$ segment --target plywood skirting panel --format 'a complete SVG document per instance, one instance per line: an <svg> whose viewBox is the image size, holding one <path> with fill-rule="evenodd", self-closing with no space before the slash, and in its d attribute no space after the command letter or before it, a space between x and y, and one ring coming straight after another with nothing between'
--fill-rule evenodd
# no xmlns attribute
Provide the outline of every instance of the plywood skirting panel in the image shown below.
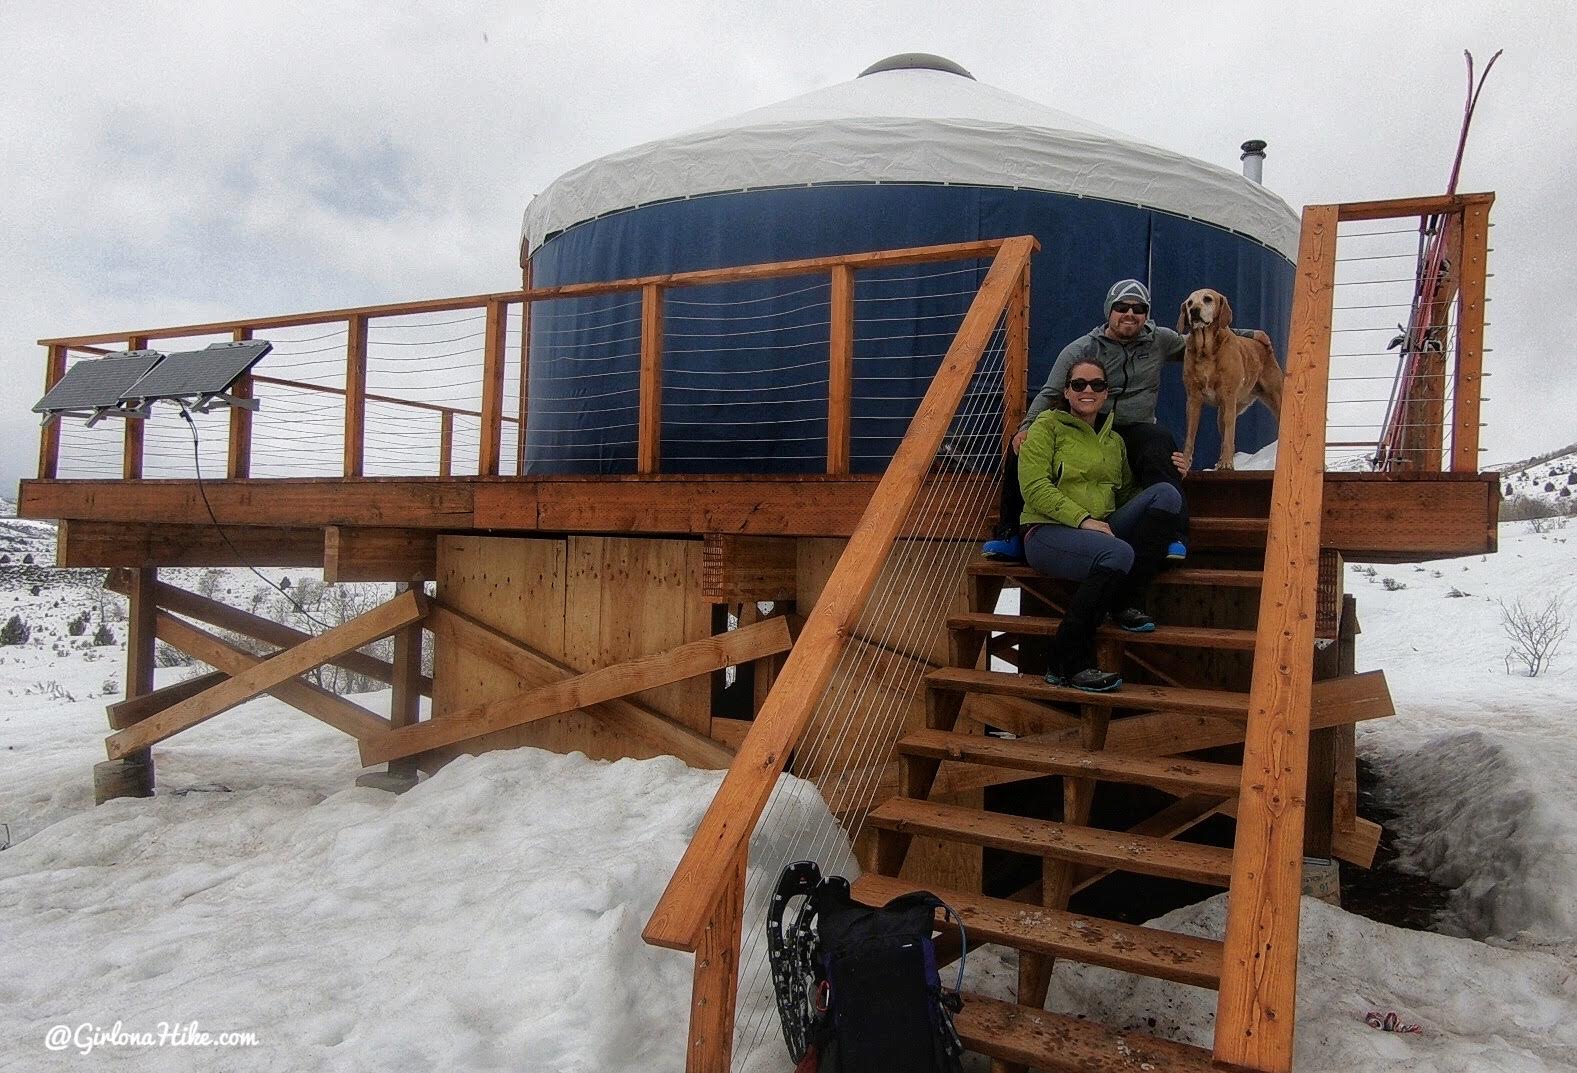
<svg viewBox="0 0 1577 1073"><path fill-rule="evenodd" d="M439 599L536 649L585 671L660 651L710 635L710 611L700 596L701 546L699 541L590 537L553 538L441 537L438 556ZM630 729L574 712L488 735L438 753L439 757L530 745L560 752L581 751L594 758L649 757L668 752L661 744ZM435 656L435 712L439 716L537 685L469 653L440 648ZM637 700L702 733L709 731L710 684L703 677L633 695Z"/></svg>
<svg viewBox="0 0 1577 1073"><path fill-rule="evenodd" d="M700 541L617 537L573 537L569 539L564 658L567 663L589 669L663 651L711 635L711 611L702 594L702 545ZM705 676L634 694L634 699L705 735L710 729L710 682Z"/></svg>

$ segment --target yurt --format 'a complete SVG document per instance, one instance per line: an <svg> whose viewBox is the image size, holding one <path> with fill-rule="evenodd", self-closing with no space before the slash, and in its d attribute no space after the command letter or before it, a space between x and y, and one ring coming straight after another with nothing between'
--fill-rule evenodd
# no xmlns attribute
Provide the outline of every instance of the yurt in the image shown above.
<svg viewBox="0 0 1577 1073"><path fill-rule="evenodd" d="M1186 293L1207 285L1230 295L1239 326L1265 328L1282 348L1290 307L1299 217L1266 187L1233 170L1139 142L1125 134L983 84L955 63L935 56L905 55L878 62L853 80L594 160L559 177L530 202L524 217L520 252L536 287L1027 234L1042 243L1032 267L1031 387L1039 385L1062 346L1101 324L1104 290L1115 279L1134 276L1150 284L1156 322L1170 326ZM664 312L663 470L694 473L816 473L825 465L826 281L801 278L672 294ZM527 473L550 474L633 472L638 391L640 304L625 295L538 304L531 322ZM946 347L947 337L985 268L969 263L859 276L852 456L855 471L881 472ZM1158 418L1181 434L1183 399L1177 367L1167 371ZM1256 407L1239 424L1238 449L1254 449L1275 436L1270 416ZM1218 437L1207 419L1195 465L1214 463Z"/></svg>

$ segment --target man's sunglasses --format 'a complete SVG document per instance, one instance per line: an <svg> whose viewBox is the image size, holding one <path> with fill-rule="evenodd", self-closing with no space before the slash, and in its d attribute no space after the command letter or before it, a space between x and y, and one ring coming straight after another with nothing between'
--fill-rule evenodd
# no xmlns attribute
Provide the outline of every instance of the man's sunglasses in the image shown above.
<svg viewBox="0 0 1577 1073"><path fill-rule="evenodd" d="M1104 379L1091 379L1076 378L1068 380L1068 386L1076 392L1088 389L1098 393L1105 392L1108 388L1108 382Z"/></svg>
<svg viewBox="0 0 1577 1073"><path fill-rule="evenodd" d="M1149 306L1141 303L1125 302L1114 303L1112 307L1114 312L1126 314L1128 313L1147 314L1149 310Z"/></svg>

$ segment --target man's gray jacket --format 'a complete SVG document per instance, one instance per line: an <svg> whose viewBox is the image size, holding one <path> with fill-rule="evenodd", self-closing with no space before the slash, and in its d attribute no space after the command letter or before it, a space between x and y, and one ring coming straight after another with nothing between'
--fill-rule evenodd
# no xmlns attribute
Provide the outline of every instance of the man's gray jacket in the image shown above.
<svg viewBox="0 0 1577 1073"><path fill-rule="evenodd" d="M1018 431L1026 431L1063 391L1070 369L1079 362L1094 361L1102 367L1109 385L1110 395L1102 413L1115 409L1115 422L1119 425L1154 422L1162 367L1165 362L1182 359L1186 343L1185 337L1168 328L1147 322L1135 338L1125 343L1106 336L1104 324L1067 345L1058 356L1043 387L1033 400ZM1252 337L1252 330L1231 329L1238 335Z"/></svg>

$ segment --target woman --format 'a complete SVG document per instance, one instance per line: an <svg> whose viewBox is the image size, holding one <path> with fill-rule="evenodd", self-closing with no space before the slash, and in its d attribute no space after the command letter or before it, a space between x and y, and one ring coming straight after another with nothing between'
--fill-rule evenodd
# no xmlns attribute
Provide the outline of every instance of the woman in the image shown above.
<svg viewBox="0 0 1577 1073"><path fill-rule="evenodd" d="M1143 610L1143 594L1164 561L1183 501L1176 487L1166 483L1137 488L1111 415L1101 416L1108 388L1101 365L1087 361L1072 366L1060 401L1063 406L1044 412L1031 427L1019 453L1019 479L1025 505L1021 516L1026 559L1040 574L1081 583L1067 606L1054 642L1047 683L1102 693L1122 686L1121 677L1095 667L1093 640L1096 629L1110 611L1119 627L1132 632L1154 631L1154 622Z"/></svg>

